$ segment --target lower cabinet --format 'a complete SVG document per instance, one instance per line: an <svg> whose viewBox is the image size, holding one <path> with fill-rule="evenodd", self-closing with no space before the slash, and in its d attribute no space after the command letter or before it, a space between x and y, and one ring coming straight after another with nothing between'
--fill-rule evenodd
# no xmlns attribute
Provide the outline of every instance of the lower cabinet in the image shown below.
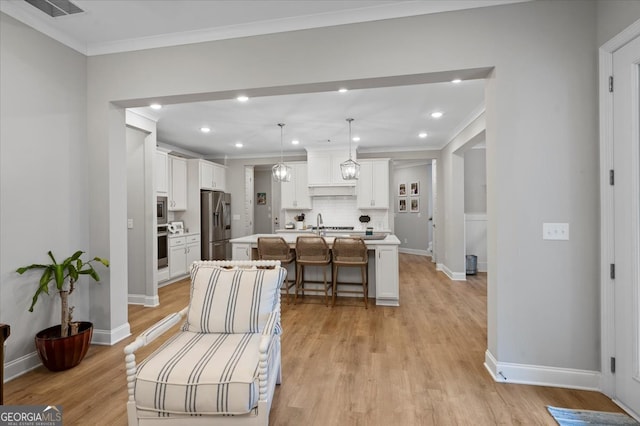
<svg viewBox="0 0 640 426"><path fill-rule="evenodd" d="M387 246L378 246L375 251L376 255L375 263L376 285L376 305L398 306L399 302L399 276L398 253L398 246L393 245Z"/></svg>
<svg viewBox="0 0 640 426"><path fill-rule="evenodd" d="M174 236L169 238L169 254L168 258L170 278L173 278L185 275L189 273L191 264L196 260L200 260L201 254L200 239L200 235L187 235L185 236Z"/></svg>
<svg viewBox="0 0 640 426"><path fill-rule="evenodd" d="M234 243L232 247L232 260L251 260L251 255L252 251L251 244Z"/></svg>

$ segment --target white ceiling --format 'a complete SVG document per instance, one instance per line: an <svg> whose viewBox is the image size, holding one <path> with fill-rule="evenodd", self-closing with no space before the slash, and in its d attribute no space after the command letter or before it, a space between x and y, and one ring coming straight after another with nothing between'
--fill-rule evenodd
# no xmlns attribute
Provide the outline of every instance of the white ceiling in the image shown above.
<svg viewBox="0 0 640 426"><path fill-rule="evenodd" d="M280 154L279 122L285 123L285 154L303 152L304 148L332 145L347 147L348 142L346 117L353 117L353 135L362 137L358 143L358 152L416 150L442 147L483 109L483 80L467 80L460 83L417 84L378 88L358 88L341 94L334 90L273 96L252 97L246 104L230 99L194 103L167 105L157 112L143 107L136 111L158 119L158 140L213 158ZM52 18L22 0L0 0L0 10L86 55L93 55L287 31L521 2L525 0L313 1L294 1L130 0L124 1L102 0L72 0L86 12L74 15ZM437 110L445 114L440 120L430 119L430 113ZM205 125L213 130L205 135L198 130ZM419 131L426 131L429 136L425 139L418 138ZM295 137L301 144L293 147L289 142ZM236 141L245 144L241 150L235 147Z"/></svg>

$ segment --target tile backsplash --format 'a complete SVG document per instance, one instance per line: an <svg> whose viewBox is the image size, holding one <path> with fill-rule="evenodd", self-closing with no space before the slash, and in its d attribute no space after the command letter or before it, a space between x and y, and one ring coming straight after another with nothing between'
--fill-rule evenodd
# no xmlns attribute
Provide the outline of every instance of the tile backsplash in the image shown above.
<svg viewBox="0 0 640 426"><path fill-rule="evenodd" d="M363 230L367 226L372 226L377 230L387 230L391 229L389 223L389 215L388 210L359 210L357 206L355 197L318 197L312 199L312 209L303 211L306 217L305 221L307 226L315 226L317 214L322 214L324 226L353 226L355 230ZM302 212L298 210L286 210L285 212L283 225L290 222L295 222L294 216ZM364 214L369 215L372 220L367 224L360 224L359 217Z"/></svg>

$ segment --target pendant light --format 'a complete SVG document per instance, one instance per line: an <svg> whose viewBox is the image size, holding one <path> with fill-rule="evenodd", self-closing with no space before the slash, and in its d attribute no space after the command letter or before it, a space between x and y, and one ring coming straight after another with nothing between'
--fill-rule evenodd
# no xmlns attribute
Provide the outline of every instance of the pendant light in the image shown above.
<svg viewBox="0 0 640 426"><path fill-rule="evenodd" d="M283 127L286 125L283 123L277 123L280 128L281 150L281 161L272 167L272 176L275 182L289 182L291 179L291 167L284 164L283 157Z"/></svg>
<svg viewBox="0 0 640 426"><path fill-rule="evenodd" d="M352 137L351 134L351 124L354 119L352 118L347 118L346 120L349 124L349 159L341 164L340 165L343 180L357 180L359 177L360 168L360 164L352 159L351 146Z"/></svg>

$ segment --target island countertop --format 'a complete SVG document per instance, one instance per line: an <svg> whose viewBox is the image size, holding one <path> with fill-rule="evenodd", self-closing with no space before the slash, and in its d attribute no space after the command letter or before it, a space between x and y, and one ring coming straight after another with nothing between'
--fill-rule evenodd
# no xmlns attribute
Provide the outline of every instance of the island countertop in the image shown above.
<svg viewBox="0 0 640 426"><path fill-rule="evenodd" d="M281 237L290 245L295 246L295 243L298 236L309 236L315 235L309 232L299 232L297 233L267 234L255 234L230 240L230 243L251 244L257 245L257 239L260 237L275 237L273 236ZM362 234L358 235L352 235L345 233L343 234L332 234L323 236L330 247L336 237L347 237L351 236L358 237L363 237L366 245L371 249L381 245L393 245L400 246L400 241L394 234L387 235L382 239L367 239L365 235Z"/></svg>
<svg viewBox="0 0 640 426"><path fill-rule="evenodd" d="M399 269L398 250L400 243L399 239L394 235L381 235L379 239L368 239L360 233L364 241L369 251L369 265L368 269L369 285L369 297L376 299L376 305L399 306ZM259 237L271 237L275 236L282 237L291 247L295 249L296 240L298 236L310 236L309 231L299 233L267 234L255 234L243 237L231 239L233 260L246 260L257 259L257 242ZM348 233L323 236L330 247L337 236L350 236ZM352 278L356 281L361 278L359 273L350 275L348 270L353 268L346 268L346 286ZM294 274L293 268L289 273Z"/></svg>

